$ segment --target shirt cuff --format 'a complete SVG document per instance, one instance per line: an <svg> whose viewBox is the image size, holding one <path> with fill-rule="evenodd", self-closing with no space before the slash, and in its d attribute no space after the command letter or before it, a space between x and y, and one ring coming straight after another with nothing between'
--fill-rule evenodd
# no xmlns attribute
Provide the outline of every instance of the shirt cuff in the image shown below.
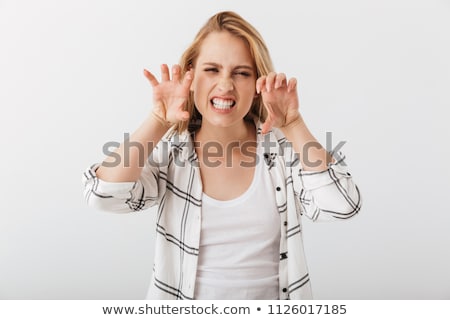
<svg viewBox="0 0 450 320"><path fill-rule="evenodd" d="M136 182L111 182L105 181L97 177L96 171L100 166L100 164L95 164L87 169L84 176L87 181L85 183L89 184L89 181L92 185L92 189L97 195L106 196L111 196L115 198L122 199L129 199L131 190L135 187Z"/></svg>
<svg viewBox="0 0 450 320"><path fill-rule="evenodd" d="M313 171L305 171L301 169L299 171L299 176L303 183L303 187L307 190L313 190L334 183L338 180L344 178L350 178L351 176L344 161L346 157L339 153L339 157L334 162L329 164L327 170L317 172Z"/></svg>

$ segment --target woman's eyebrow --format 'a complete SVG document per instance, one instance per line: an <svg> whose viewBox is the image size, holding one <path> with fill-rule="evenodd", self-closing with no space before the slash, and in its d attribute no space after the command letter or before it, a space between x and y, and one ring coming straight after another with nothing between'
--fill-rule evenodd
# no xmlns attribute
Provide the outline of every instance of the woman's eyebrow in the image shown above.
<svg viewBox="0 0 450 320"><path fill-rule="evenodd" d="M206 62L201 65L205 66L209 66L218 67L218 68L223 66L220 66L222 65L212 62Z"/></svg>
<svg viewBox="0 0 450 320"><path fill-rule="evenodd" d="M223 68L223 66L221 64L213 62L206 62L202 64L204 65L202 66L211 66L219 68ZM255 69L252 66L248 65L238 65L232 68L235 69L247 69L252 71Z"/></svg>
<svg viewBox="0 0 450 320"><path fill-rule="evenodd" d="M253 71L254 69L252 66L248 65L239 65L234 68L235 69L247 69Z"/></svg>

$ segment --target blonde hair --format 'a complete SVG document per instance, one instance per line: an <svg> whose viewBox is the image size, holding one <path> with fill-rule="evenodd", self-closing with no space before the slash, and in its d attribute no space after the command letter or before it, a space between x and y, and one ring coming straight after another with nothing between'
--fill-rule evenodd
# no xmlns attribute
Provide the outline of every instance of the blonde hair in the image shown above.
<svg viewBox="0 0 450 320"><path fill-rule="evenodd" d="M227 31L243 40L248 45L251 55L254 60L256 69L256 78L265 75L274 70L267 46L258 31L249 23L236 13L229 11L224 11L216 14L210 18L204 26L200 29L191 45L185 51L180 60L181 71L182 76L194 66L199 55L201 46L205 38L211 33L216 32ZM187 102L186 109L190 115L189 120L181 122L176 125L175 130L180 133L191 126L195 126L201 120L201 116L195 107L192 91ZM248 115L249 118L256 118L262 121L266 120L267 112L263 105L261 95L254 99Z"/></svg>

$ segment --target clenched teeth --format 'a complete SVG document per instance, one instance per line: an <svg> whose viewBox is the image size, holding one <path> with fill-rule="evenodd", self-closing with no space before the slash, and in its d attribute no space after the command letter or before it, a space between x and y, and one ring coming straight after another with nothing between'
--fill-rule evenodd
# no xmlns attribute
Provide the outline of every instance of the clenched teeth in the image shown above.
<svg viewBox="0 0 450 320"><path fill-rule="evenodd" d="M226 99L214 98L211 102L215 108L225 110L229 109L235 105L235 101L230 99Z"/></svg>

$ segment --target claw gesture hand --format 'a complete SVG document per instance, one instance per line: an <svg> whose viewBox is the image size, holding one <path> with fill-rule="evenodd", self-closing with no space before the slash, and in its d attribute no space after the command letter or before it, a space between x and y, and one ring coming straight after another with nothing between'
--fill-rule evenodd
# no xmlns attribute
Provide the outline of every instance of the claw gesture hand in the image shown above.
<svg viewBox="0 0 450 320"><path fill-rule="evenodd" d="M264 105L268 112L268 115L262 127L262 132L267 133L273 127L282 128L297 120L300 116L298 95L296 89L297 81L294 77L287 81L285 74L272 72L265 76L261 76L256 83L256 89L257 93L261 93Z"/></svg>
<svg viewBox="0 0 450 320"><path fill-rule="evenodd" d="M189 70L181 80L181 67L178 65L173 65L172 70L172 79L170 78L169 67L164 63L161 67L161 82L159 82L153 74L144 68L144 75L149 81L153 88L153 113L162 120L166 121L169 124L175 124L189 119L189 113L184 108L190 93L190 88L193 78L192 74Z"/></svg>

